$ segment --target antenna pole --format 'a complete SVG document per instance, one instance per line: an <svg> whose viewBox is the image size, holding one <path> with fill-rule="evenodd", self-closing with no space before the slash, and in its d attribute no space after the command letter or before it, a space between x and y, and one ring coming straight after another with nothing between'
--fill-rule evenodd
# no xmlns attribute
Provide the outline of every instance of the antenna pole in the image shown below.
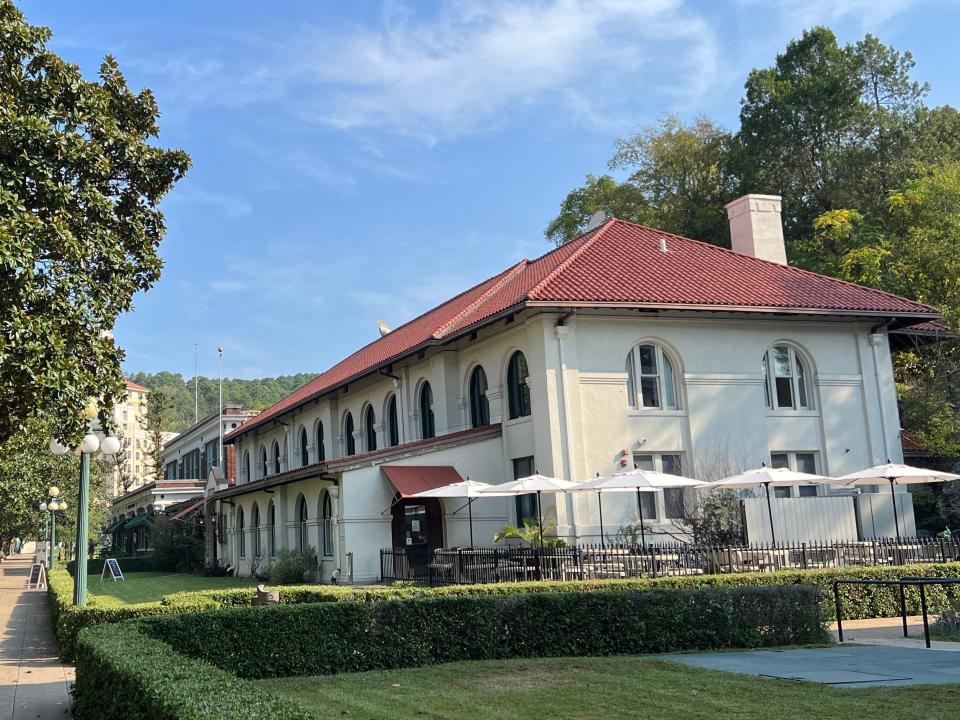
<svg viewBox="0 0 960 720"><path fill-rule="evenodd" d="M195 340L194 373L195 397L195 424L199 422L198 381L198 344Z"/></svg>
<svg viewBox="0 0 960 720"><path fill-rule="evenodd" d="M219 390L218 413L219 445L218 463L225 476L226 470L223 457L223 373L222 368L223 348L218 346L219 366Z"/></svg>

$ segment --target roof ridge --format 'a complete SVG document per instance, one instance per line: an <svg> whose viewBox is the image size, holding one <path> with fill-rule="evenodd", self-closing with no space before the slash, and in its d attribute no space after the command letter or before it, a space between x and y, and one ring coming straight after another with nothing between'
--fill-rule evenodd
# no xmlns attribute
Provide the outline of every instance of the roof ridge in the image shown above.
<svg viewBox="0 0 960 720"><path fill-rule="evenodd" d="M437 339L441 339L449 329L486 302L490 297L501 289L531 262L525 258L501 273L501 277L476 299L466 307L434 331L432 336Z"/></svg>
<svg viewBox="0 0 960 720"><path fill-rule="evenodd" d="M591 236L587 237L588 233L580 236L577 240L583 240L582 244L575 250L563 261L525 294L527 299L534 299L537 293L544 288L567 268L571 265L574 260L584 253L586 249L592 246L599 238L603 236L607 229L613 226L618 221L614 218L610 218L601 226L593 231ZM559 251L559 247L549 252ZM546 253L543 257L551 253Z"/></svg>
<svg viewBox="0 0 960 720"><path fill-rule="evenodd" d="M732 249L666 231L630 221L613 218L614 222L632 226L678 239L682 241L705 246L734 256L746 258L797 273L822 278L850 287L899 300L904 300L926 308L940 314L940 310L933 306L886 291L792 265L779 263L774 261L738 252Z"/></svg>

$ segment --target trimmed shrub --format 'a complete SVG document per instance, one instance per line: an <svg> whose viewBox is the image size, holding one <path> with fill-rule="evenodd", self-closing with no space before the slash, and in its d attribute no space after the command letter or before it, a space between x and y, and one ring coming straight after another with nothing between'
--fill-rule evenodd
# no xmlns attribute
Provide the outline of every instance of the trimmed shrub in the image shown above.
<svg viewBox="0 0 960 720"><path fill-rule="evenodd" d="M813 586L799 586L692 590L600 591L589 593L551 592L502 597L498 596L419 598L372 603L356 602L326 603L258 608L231 608L215 611L146 618L137 623L146 634L170 644L175 650L246 678L321 674L418 666L453 661L518 657L600 655L820 643L828 639L819 615L820 591Z"/></svg>
<svg viewBox="0 0 960 720"><path fill-rule="evenodd" d="M312 716L293 702L269 694L227 672L177 653L169 645L142 634L136 623L122 623L114 625L85 630L80 634L76 667L76 682L73 689L74 715L78 720L203 720L214 717L220 720L247 720L251 718L269 718L277 720L309 720Z"/></svg>
<svg viewBox="0 0 960 720"><path fill-rule="evenodd" d="M775 585L807 584L817 586L822 592L820 608L822 620L829 621L836 616L831 584L837 579L896 579L903 576L960 577L960 563L940 564L875 567L854 567L737 574L672 577L649 579L574 581L535 581L497 584L430 587L404 585L386 586L295 585L278 587L281 604L368 602L406 598L506 596L547 592L594 592L604 590L635 591L654 588L692 589L705 588L760 587ZM151 615L190 612L220 608L252 605L254 594L253 588L231 588L175 593L166 596L158 603L148 603L117 608L71 607L72 587L66 573L57 569L49 579L52 609L62 659L72 660L78 630L91 625ZM841 585L841 599L845 620L899 615L899 594L896 587ZM926 592L929 612L938 612L960 602L960 586L927 586ZM58 603L54 597L57 576L66 578L65 606L70 609L62 620L58 619ZM907 611L915 615L920 612L919 595L916 590L906 589Z"/></svg>
<svg viewBox="0 0 960 720"><path fill-rule="evenodd" d="M51 617L58 642L60 655L64 660L71 660L75 657L78 635L84 628L96 625L115 623L127 620L176 611L157 602L136 604L116 607L78 606L73 605L73 580L67 572L57 569L48 574L48 595Z"/></svg>
<svg viewBox="0 0 960 720"><path fill-rule="evenodd" d="M312 581L316 576L318 568L318 559L315 551L308 547L303 553L292 549L285 549L280 551L276 561L266 569L266 575L271 583L281 585L297 584Z"/></svg>

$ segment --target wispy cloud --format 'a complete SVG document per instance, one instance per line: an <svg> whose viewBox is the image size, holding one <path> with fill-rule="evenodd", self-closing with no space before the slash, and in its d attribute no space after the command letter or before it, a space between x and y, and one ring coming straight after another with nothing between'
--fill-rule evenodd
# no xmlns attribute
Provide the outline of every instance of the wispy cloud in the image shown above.
<svg viewBox="0 0 960 720"><path fill-rule="evenodd" d="M653 81L668 68L690 66L689 82L674 80L669 89L689 100L708 87L715 53L710 26L676 0L548 0L525 4L501 2L446 2L435 16L423 17L408 7L394 4L378 28L339 33L333 37L324 29L305 33L295 50L304 68L300 81L328 91L304 106L304 117L337 128L373 127L416 136L429 141L499 126L512 109L555 102L589 120L582 98L587 97L597 111L616 106L625 95L623 82L629 78L631 89Z"/></svg>
<svg viewBox="0 0 960 720"><path fill-rule="evenodd" d="M176 193L171 194L168 202L206 205L215 208L223 215L229 219L237 219L251 214L252 210L251 206L243 199L235 196L217 192L213 192L194 187L188 186L177 189Z"/></svg>

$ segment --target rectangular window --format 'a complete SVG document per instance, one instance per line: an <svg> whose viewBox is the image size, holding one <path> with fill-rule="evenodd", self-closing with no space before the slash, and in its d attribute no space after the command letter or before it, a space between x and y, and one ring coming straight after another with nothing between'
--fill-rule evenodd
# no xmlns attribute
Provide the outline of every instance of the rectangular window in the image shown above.
<svg viewBox="0 0 960 720"><path fill-rule="evenodd" d="M536 494L522 495L516 496L515 500L516 508L516 524L521 527L525 519L537 519L539 515L538 511ZM513 459L513 467L514 479L518 479L523 477L527 477L535 473L533 456Z"/></svg>
<svg viewBox="0 0 960 720"><path fill-rule="evenodd" d="M665 514L667 519L682 519L685 514L684 490L681 488L667 488L663 490L664 494L664 498Z"/></svg>
<svg viewBox="0 0 960 720"><path fill-rule="evenodd" d="M817 474L817 452L770 452L771 466L775 468L783 468L808 474ZM817 496L817 485L796 485L796 492L791 492L791 487L775 488L775 497L812 497Z"/></svg>
<svg viewBox="0 0 960 720"><path fill-rule="evenodd" d="M646 453L634 452L633 461L636 468L643 470L661 472L674 475L682 475L683 469L682 453ZM669 488L663 490L664 498L664 510L666 519L680 519L684 516L685 500L682 488ZM653 520L657 519L656 506L656 492L642 492L640 501L642 516L644 520Z"/></svg>

